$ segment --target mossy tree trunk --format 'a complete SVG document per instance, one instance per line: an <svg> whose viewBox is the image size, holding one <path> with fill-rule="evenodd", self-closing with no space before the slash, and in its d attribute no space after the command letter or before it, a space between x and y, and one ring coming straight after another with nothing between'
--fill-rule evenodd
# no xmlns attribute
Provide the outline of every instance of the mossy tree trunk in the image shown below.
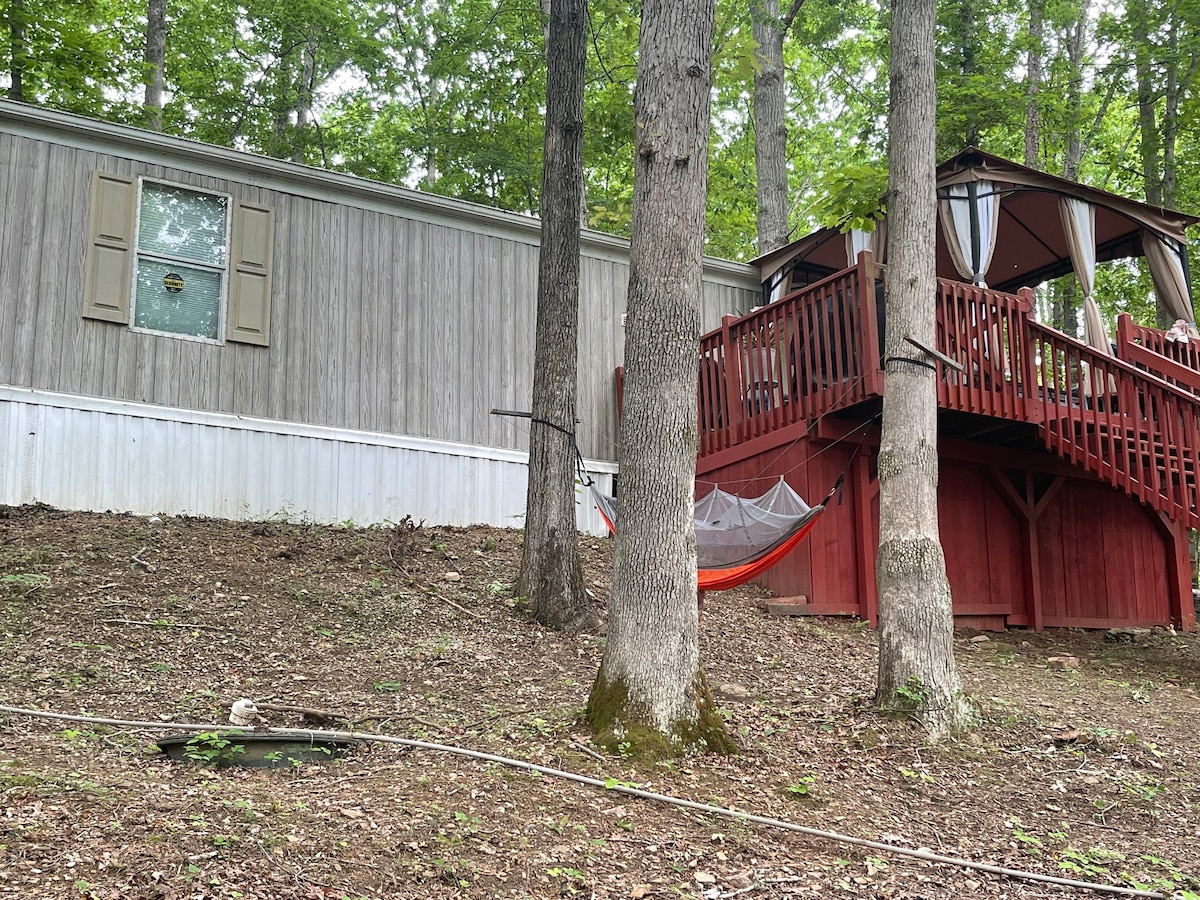
<svg viewBox="0 0 1200 900"><path fill-rule="evenodd" d="M953 613L937 519L938 468L936 371L905 338L907 334L926 346L935 345L935 165L934 0L893 0L889 167L889 263L886 286L885 390L879 463L880 497L880 542L877 563L880 635L877 703L881 708L910 712L923 722L935 740L969 724L973 710L963 697L953 654Z"/></svg>
<svg viewBox="0 0 1200 900"><path fill-rule="evenodd" d="M537 313L529 472L523 557L516 591L527 599L534 619L545 626L571 631L588 630L598 626L598 617L584 590L578 546L575 486L575 430L580 253L580 209L582 185L582 114L585 53L585 0L553 0L546 38L548 67Z"/></svg>
<svg viewBox="0 0 1200 900"><path fill-rule="evenodd" d="M621 437L618 530L605 654L588 703L587 718L603 744L621 744L637 755L670 755L699 747L728 752L733 746L712 704L699 662L696 555L693 510L697 425L696 392L708 142L714 0L644 0L642 12L636 98L636 155L625 355L626 381Z"/></svg>

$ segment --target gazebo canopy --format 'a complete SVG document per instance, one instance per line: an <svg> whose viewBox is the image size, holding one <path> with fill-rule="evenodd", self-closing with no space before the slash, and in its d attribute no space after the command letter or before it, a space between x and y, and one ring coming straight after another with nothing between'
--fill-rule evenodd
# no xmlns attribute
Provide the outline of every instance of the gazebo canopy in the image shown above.
<svg viewBox="0 0 1200 900"><path fill-rule="evenodd" d="M1179 212L1142 203L1032 169L972 148L962 152L937 167L940 227L937 232L936 261L938 278L971 281L973 246L976 282L1009 292L1075 271L1061 197L1078 202L1074 205L1085 214L1094 211L1094 262L1149 255L1159 294L1179 293L1191 320L1191 287L1187 274L1185 229L1200 219ZM793 272L792 284L803 284L844 269L857 254L850 251L869 242L860 234L856 241L836 228L825 228L752 261L761 268L764 285L777 286L785 273ZM956 224L944 220L957 217L963 248L956 263L946 233L954 235ZM881 223L882 234L872 241L877 260L886 258L886 223ZM1159 243L1159 254L1169 261L1160 264L1145 247L1152 241ZM986 247L989 235L995 244L989 260ZM1159 269L1175 270L1161 277ZM985 250L980 252L980 229ZM1171 273L1178 288L1171 287Z"/></svg>

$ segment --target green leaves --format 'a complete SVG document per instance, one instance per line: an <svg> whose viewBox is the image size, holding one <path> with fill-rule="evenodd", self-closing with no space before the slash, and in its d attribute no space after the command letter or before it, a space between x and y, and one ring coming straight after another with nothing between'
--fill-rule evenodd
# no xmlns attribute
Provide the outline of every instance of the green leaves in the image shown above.
<svg viewBox="0 0 1200 900"><path fill-rule="evenodd" d="M539 212L545 84L544 17L538 2L459 0L419 4L396 0L170 0L168 18L164 131L530 214ZM938 148L944 158L972 139L991 152L1021 159L1030 103L1040 116L1037 165L1056 174L1075 156L1080 179L1125 195L1144 196L1149 178L1167 205L1200 209L1200 99L1197 95L1200 0L1147 0L1102 10L1086 0L940 0L938 8ZM789 220L795 237L818 225L861 227L882 209L887 148L888 5L880 0L805 0L784 40ZM0 43L4 88L18 75L26 102L141 125L145 0L19 0L0 9L7 40ZM597 0L589 4L583 152L587 226L624 235L629 229L634 161L633 95L640 13L637 4ZM756 255L753 79L759 69L749 4L721 3L717 10L713 51L712 129L706 245L708 253L742 260ZM1031 94L1026 79L1029 52L1040 59L1041 79ZM1139 106L1138 71L1147 79L1147 102ZM1041 32L1029 28L1033 7L1042 18Z"/></svg>
<svg viewBox="0 0 1200 900"><path fill-rule="evenodd" d="M817 200L810 209L811 214L823 227L841 227L844 231L853 228L868 231L874 231L876 222L886 210L886 198L888 174L885 160L882 165L866 163L848 165L827 174L821 183L822 190Z"/></svg>

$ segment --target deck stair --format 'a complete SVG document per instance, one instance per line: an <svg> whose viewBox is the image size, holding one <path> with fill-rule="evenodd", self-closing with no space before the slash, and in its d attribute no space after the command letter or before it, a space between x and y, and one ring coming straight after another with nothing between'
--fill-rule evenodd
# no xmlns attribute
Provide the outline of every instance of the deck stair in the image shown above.
<svg viewBox="0 0 1200 900"><path fill-rule="evenodd" d="M938 286L936 350L959 363L961 370L938 362L938 398L941 409L1033 425L1046 448L1174 521L1200 528L1200 499L1196 476L1200 467L1200 342L1169 342L1163 332L1134 325L1127 315L1120 318L1114 357L1034 320L1032 292L1009 294L940 279ZM740 318L726 317L720 328L701 338L699 391L700 463L706 469L792 441L828 413L850 416L875 410L883 389L880 330L882 285L868 253L856 265Z"/></svg>

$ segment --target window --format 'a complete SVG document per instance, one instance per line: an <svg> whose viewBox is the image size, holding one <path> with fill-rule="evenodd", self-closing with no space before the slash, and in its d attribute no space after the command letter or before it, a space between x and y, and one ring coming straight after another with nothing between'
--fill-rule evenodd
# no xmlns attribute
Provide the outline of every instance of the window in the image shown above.
<svg viewBox="0 0 1200 900"><path fill-rule="evenodd" d="M146 333L190 338L213 343L230 342L268 346L271 320L272 258L274 251L274 211L269 207L233 198L227 195L96 171L93 175L92 198L83 300L83 317L118 324Z"/></svg>
<svg viewBox="0 0 1200 900"><path fill-rule="evenodd" d="M229 197L207 194L173 186L143 181L140 188L137 234L136 263L132 325L136 328L215 341L219 340L229 252Z"/></svg>

